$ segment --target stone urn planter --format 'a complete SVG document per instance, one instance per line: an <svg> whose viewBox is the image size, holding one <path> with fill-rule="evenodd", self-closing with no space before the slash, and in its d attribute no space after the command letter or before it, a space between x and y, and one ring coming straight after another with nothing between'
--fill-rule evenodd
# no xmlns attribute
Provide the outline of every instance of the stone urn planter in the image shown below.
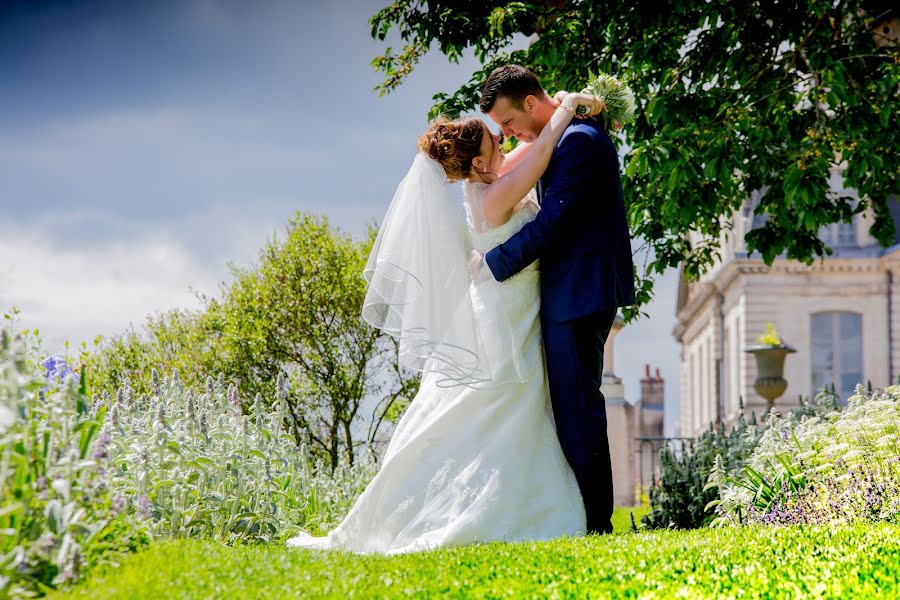
<svg viewBox="0 0 900 600"><path fill-rule="evenodd" d="M767 400L769 410L774 406L774 401L783 394L787 386L787 381L783 376L785 359L788 354L796 352L794 348L786 344L759 344L748 346L745 351L754 355L757 363L757 377L754 382L754 388L759 395Z"/></svg>

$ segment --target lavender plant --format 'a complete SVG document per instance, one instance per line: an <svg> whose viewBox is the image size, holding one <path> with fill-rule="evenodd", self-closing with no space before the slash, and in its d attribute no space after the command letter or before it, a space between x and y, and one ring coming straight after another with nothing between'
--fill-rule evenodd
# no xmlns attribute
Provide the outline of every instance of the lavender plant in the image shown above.
<svg viewBox="0 0 900 600"><path fill-rule="evenodd" d="M235 387L209 377L200 393L183 385L176 371L162 379L153 371L149 393L137 395L127 380L112 398L109 394L87 399L75 373L55 359L38 364L33 358L39 347L8 326L0 334L0 597L30 597L75 581L89 569L144 546L159 536L210 537L226 543L269 542L293 535L301 528L313 531L327 530L340 520L374 473L375 456L358 456L354 464L324 465L293 438L285 379L277 377L275 402L265 403L258 394L245 415Z"/></svg>
<svg viewBox="0 0 900 600"><path fill-rule="evenodd" d="M718 515L713 524L722 525L737 523L801 524L836 524L860 521L880 521L897 522L900 510L900 445L897 438L900 427L900 387L894 386L881 391L868 391L859 386L842 411L836 407L822 415L806 415L798 420L783 418L776 413L770 415L768 426L742 472L731 477L718 464L712 471L707 488L718 490L718 499L711 503Z"/></svg>
<svg viewBox="0 0 900 600"><path fill-rule="evenodd" d="M268 542L290 536L300 529L325 530L340 520L374 473L375 459L370 454L350 465L342 462L335 471L313 459L302 441L299 446L291 431L285 380L279 375L274 411L270 411L258 394L247 415L243 414L236 387L210 377L201 393L183 387L176 371L162 381L154 371L152 395L135 396L128 382L111 402L108 417L95 448L115 497L130 500L155 535L190 537L213 537L225 542Z"/></svg>
<svg viewBox="0 0 900 600"><path fill-rule="evenodd" d="M86 566L85 555L91 556L94 564L113 561L116 555L142 544L140 528L127 522L128 516L111 502L108 486L91 455L95 437L103 417L103 410L91 415L85 413L86 404L76 388L76 376L68 369L61 379L51 383L39 376L30 357L36 351L36 340L13 332L12 315L6 315L11 324L0 332L0 597L32 597L56 586L77 580ZM55 367L48 379L61 375Z"/></svg>
<svg viewBox="0 0 900 600"><path fill-rule="evenodd" d="M758 480L753 465L748 464L762 437L774 421L771 415L758 425L755 413L747 418L742 403L738 420L730 429L720 422L713 424L696 439L677 450L666 446L660 450L660 476L650 488L649 498L652 510L642 518L642 526L649 528L698 528L715 522L720 513L715 510L719 501L718 489L712 481L723 481L727 478L736 478L744 472L751 478L747 485L756 487L762 502L771 495L769 488ZM800 406L794 409L782 420L786 423L795 424L809 417L823 416L835 410L839 401L832 391L826 391L810 401L800 397Z"/></svg>
<svg viewBox="0 0 900 600"><path fill-rule="evenodd" d="M662 448L659 455L660 475L649 490L650 512L642 517L642 526L648 528L668 528L691 529L707 525L716 515L708 505L716 497L715 492L704 487L715 464L728 472L736 472L742 468L746 459L757 445L761 432L754 414L746 418L742 406L738 422L727 431L723 423L712 424L695 440L676 450L668 446Z"/></svg>

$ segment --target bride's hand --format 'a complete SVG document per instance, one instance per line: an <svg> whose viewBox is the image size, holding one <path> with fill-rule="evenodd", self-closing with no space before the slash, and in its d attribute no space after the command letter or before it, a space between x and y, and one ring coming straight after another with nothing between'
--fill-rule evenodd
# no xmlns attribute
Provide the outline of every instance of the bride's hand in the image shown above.
<svg viewBox="0 0 900 600"><path fill-rule="evenodd" d="M485 281L489 278L485 272L486 268L483 258L485 256L477 250L473 249L470 255L470 259L468 269L473 282L477 284Z"/></svg>
<svg viewBox="0 0 900 600"><path fill-rule="evenodd" d="M562 104L568 108L575 110L575 116L584 118L596 115L607 108L604 102L598 97L589 94L579 93L570 93L564 97ZM582 106L587 107L587 112L579 113L578 108Z"/></svg>
<svg viewBox="0 0 900 600"><path fill-rule="evenodd" d="M553 97L554 102L557 107L569 94L569 92L561 90L560 89Z"/></svg>

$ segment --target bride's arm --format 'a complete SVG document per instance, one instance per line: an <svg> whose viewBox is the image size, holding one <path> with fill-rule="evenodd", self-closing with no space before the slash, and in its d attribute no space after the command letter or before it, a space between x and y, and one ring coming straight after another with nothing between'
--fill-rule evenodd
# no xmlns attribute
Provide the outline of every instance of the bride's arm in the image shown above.
<svg viewBox="0 0 900 600"><path fill-rule="evenodd" d="M522 159L509 171L487 186L483 198L483 208L486 219L491 226L498 226L508 221L514 208L537 182L549 163L551 156L563 133L571 121L578 106L583 104L591 107L590 114L595 114L604 107L603 102L594 96L583 94L568 94L560 104L534 143L525 151Z"/></svg>
<svg viewBox="0 0 900 600"><path fill-rule="evenodd" d="M501 175L508 173L514 169L527 155L533 145L534 144L519 141L515 148L504 156L504 161L499 173Z"/></svg>

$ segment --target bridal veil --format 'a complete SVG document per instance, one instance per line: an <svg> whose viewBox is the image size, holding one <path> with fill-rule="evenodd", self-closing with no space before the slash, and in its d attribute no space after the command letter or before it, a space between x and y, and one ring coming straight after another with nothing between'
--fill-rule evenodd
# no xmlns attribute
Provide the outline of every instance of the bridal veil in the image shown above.
<svg viewBox="0 0 900 600"><path fill-rule="evenodd" d="M419 152L406 176L399 185L377 236L364 273L369 285L363 307L364 320L398 339L400 366L417 371L436 374L439 386L489 387L523 379L526 372L521 355L521 347L502 309L493 299L499 284L493 281L474 284L467 268L473 246L467 225L460 186L450 183L438 162ZM492 307L489 312L478 307Z"/></svg>

